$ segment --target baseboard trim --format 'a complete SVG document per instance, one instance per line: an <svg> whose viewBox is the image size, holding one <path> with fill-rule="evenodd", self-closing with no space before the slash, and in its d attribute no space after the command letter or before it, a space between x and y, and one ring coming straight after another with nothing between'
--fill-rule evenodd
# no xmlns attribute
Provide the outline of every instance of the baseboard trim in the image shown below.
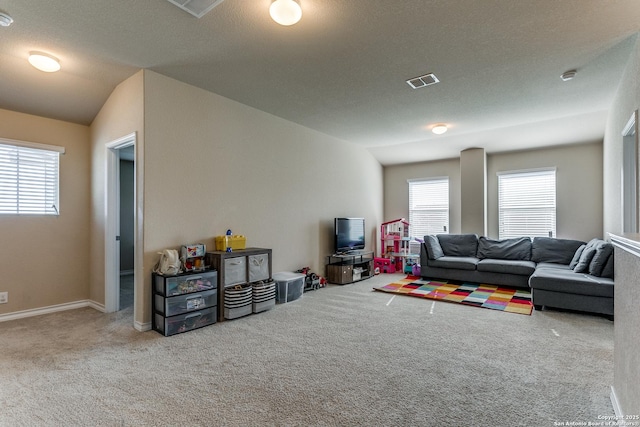
<svg viewBox="0 0 640 427"><path fill-rule="evenodd" d="M142 322L134 321L134 328L139 331L141 332L145 332L151 330L152 328L151 322Z"/></svg>
<svg viewBox="0 0 640 427"><path fill-rule="evenodd" d="M98 303L92 300L87 300L87 305L92 308L103 313L106 313L106 309L104 304Z"/></svg>
<svg viewBox="0 0 640 427"><path fill-rule="evenodd" d="M57 312L89 307L104 312L104 305L95 302L91 300L83 300L79 301L66 303L33 309L24 310L20 311L3 314L0 314L0 322L2 322L43 315Z"/></svg>
<svg viewBox="0 0 640 427"><path fill-rule="evenodd" d="M614 386L612 384L611 389L610 397L614 411L615 415L619 418L623 420L624 414L620 406L615 390Z"/></svg>

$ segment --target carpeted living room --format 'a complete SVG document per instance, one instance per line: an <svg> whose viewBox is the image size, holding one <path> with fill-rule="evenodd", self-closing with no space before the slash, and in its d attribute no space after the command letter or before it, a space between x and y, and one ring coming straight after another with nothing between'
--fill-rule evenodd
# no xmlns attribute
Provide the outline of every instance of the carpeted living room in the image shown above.
<svg viewBox="0 0 640 427"><path fill-rule="evenodd" d="M557 422L597 422L614 415L609 397L613 374L613 323L604 317L560 311L547 311L530 316L374 292L373 288L405 277L401 274L380 274L370 279L344 286L333 285L305 293L302 298L265 312L166 338L154 332L139 333L130 326L131 309L106 315L88 307L1 324L0 380L3 409L0 424L9 426L56 425L213 425L348 425L352 426L395 425L553 426Z"/></svg>
<svg viewBox="0 0 640 427"><path fill-rule="evenodd" d="M315 0L64 0L0 0L0 268L0 426L310 426L499 426L640 425L640 286L640 148L638 141L640 98L640 3L636 0L405 0L394 2ZM227 284L221 260L243 251L216 243L239 237L248 249L268 254L268 282L307 268L330 282L289 302L276 304L272 293L260 312L229 311L224 294L256 287L248 279ZM491 259L493 271L479 271L480 251L453 256L443 237L443 254L431 260L423 241L439 235L470 236L501 244L508 238L580 242L562 263L538 259ZM211 279L204 297L185 287L184 295L166 295L171 276L154 276L163 254L190 246L206 252L197 265L180 259L181 266ZM361 253L372 253L370 263L398 262L395 272L358 267L343 272L334 220L341 218L362 219ZM503 203L503 179L543 174L549 183L537 211ZM397 218L411 222L408 254L386 247L381 226ZM586 260L594 240L615 249L597 275ZM538 182L511 192L515 199L541 200ZM601 295L565 292L580 273L580 284ZM444 277L421 275L403 263L419 263ZM180 300L187 311L168 314L168 304ZM201 305L209 302L205 324L196 324ZM427 182L426 204L413 191ZM562 265L563 271L537 270L544 263ZM530 230L505 231L505 224L530 226ZM173 330L165 326L179 317L185 321ZM573 256L587 272L569 266Z"/></svg>

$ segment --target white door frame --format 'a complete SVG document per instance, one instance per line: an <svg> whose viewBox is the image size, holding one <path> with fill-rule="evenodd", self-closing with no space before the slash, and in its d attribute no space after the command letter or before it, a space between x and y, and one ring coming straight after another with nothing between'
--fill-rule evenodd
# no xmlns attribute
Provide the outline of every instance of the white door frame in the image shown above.
<svg viewBox="0 0 640 427"><path fill-rule="evenodd" d="M120 247L118 239L120 232L120 202L119 198L120 182L119 172L120 168L120 162L119 149L136 145L136 131L106 144L105 192L105 234L104 238L105 244L105 309L106 313L118 311L119 307L120 289L119 255ZM137 233L134 233L134 252L138 251ZM135 285L137 280L134 266L134 301L135 299ZM134 160L134 177L137 166ZM134 189L134 198L137 198L137 193ZM133 222L137 224L137 219Z"/></svg>

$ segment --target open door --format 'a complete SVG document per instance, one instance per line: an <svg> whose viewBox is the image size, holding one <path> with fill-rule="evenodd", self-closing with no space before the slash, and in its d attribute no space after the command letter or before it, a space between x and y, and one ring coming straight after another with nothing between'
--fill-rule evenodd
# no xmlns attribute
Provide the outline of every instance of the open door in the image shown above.
<svg viewBox="0 0 640 427"><path fill-rule="evenodd" d="M120 267L121 237L120 231L121 221L120 209L121 205L120 195L121 191L120 172L121 157L127 157L133 161L133 174L134 180L133 187L134 195L133 206L136 206L135 181L135 152L136 134L134 133L106 144L106 173L105 182L106 186L105 215L105 312L114 312L120 310L120 283L121 271ZM133 268L133 298L135 302L135 286L137 279ZM133 240L134 252L138 249L136 245L135 232L133 232ZM136 223L134 209L134 229Z"/></svg>

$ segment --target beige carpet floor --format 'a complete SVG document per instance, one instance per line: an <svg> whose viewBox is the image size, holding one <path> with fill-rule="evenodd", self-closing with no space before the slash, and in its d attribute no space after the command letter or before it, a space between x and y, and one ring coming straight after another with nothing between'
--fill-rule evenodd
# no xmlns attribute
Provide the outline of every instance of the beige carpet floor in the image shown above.
<svg viewBox="0 0 640 427"><path fill-rule="evenodd" d="M309 291L299 301L278 305L275 309L167 338L153 331L141 333L133 329L131 309L107 315L89 308L0 323L0 426L458 426L555 426L554 422L597 422L600 415L614 415L609 397L613 376L613 322L601 317L548 310L526 316L448 303L397 296L371 291L373 287L397 280L401 275L382 275L354 284Z"/></svg>

